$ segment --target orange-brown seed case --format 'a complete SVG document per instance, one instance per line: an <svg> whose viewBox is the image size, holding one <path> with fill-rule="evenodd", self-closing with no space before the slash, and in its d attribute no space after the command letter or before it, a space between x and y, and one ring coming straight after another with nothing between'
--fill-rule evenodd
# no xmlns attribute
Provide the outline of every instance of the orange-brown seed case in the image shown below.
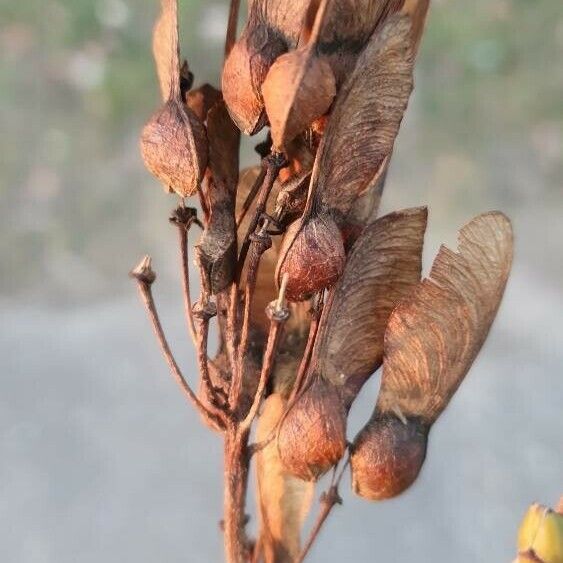
<svg viewBox="0 0 563 563"><path fill-rule="evenodd" d="M282 279L284 275L288 276L286 296L289 301L302 301L307 299L315 293L331 286L337 281L342 274L346 259L342 236L335 222L329 215L312 215L307 221L297 221L290 226L285 236L277 268L276 277L278 281Z"/></svg>
<svg viewBox="0 0 563 563"><path fill-rule="evenodd" d="M316 378L313 382L297 400L281 424L278 436L278 448L283 465L290 473L306 481L317 480L341 459L346 449L346 414L340 396L335 388L320 378Z"/></svg>
<svg viewBox="0 0 563 563"><path fill-rule="evenodd" d="M355 438L351 460L352 482L353 489L359 496L371 500L383 500L395 497L411 486L418 476L426 456L429 426L418 420L407 419L402 421L393 415L376 414Z"/></svg>

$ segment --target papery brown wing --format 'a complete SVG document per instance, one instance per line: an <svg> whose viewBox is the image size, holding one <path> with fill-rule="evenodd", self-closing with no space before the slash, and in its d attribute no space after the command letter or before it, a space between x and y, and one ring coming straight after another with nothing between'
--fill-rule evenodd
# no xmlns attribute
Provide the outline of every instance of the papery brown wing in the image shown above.
<svg viewBox="0 0 563 563"><path fill-rule="evenodd" d="M366 379L381 365L383 354L383 339L389 316L396 305L420 282L422 249L427 220L427 209L422 207L395 212L378 219L365 229L351 250L343 276L335 287L335 295L326 323L323 328L318 351L319 366L323 376L342 386L346 395L353 399Z"/></svg>
<svg viewBox="0 0 563 563"><path fill-rule="evenodd" d="M422 35L430 2L430 0L404 0L404 4L402 8L401 12L410 16L413 23L412 28L412 33L414 52L416 54L418 50Z"/></svg>
<svg viewBox="0 0 563 563"><path fill-rule="evenodd" d="M260 523L260 537L265 554L265 560L283 563L290 563L296 560L300 550L300 532L313 500L314 486L313 482L305 482L290 475L283 467L278 451L276 441L272 440L266 447L257 454L256 468L257 472L258 508ZM286 406L286 402L279 393L274 393L267 398L257 424L257 441L266 441L280 419Z"/></svg>
<svg viewBox="0 0 563 563"><path fill-rule="evenodd" d="M178 29L177 0L161 0L161 11L153 30L153 37L152 46L161 93L163 101L168 100L171 96L171 91L174 85L173 81L178 82L179 86L179 50Z"/></svg>
<svg viewBox="0 0 563 563"><path fill-rule="evenodd" d="M335 79L330 66L326 60L318 57L317 42L321 30L325 24L330 8L327 8L328 0L321 0L318 4L314 1L310 4L317 8L311 34L306 20L302 36L310 35L307 43L294 50L279 57L270 69L262 86L262 93L271 128L272 139L275 147L281 148L310 126L312 122L327 112L336 93Z"/></svg>
<svg viewBox="0 0 563 563"><path fill-rule="evenodd" d="M513 246L512 231L509 220L500 212L492 212L478 216L461 229L457 253L442 246L435 260L429 278L423 281L408 298L397 307L391 316L385 335L385 350L382 382L377 404L377 410L400 412L407 416L419 417L432 424L444 409L462 381L485 340L501 300L511 266Z"/></svg>
<svg viewBox="0 0 563 563"><path fill-rule="evenodd" d="M389 18L385 24L372 38L358 59L354 72L343 86L331 115L325 135L320 147L319 165L316 170L315 197L342 216L346 215L355 199L362 194L381 170L384 161L391 153L408 100L413 87L413 60L411 42L411 22L409 17L396 14Z"/></svg>

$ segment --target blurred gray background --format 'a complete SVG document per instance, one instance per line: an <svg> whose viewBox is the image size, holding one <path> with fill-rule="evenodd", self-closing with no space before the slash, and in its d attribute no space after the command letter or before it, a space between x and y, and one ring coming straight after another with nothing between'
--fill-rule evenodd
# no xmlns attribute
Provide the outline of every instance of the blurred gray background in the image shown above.
<svg viewBox="0 0 563 563"><path fill-rule="evenodd" d="M220 562L221 450L218 438L205 431L170 379L126 272L143 253L152 253L160 278L155 287L167 331L187 372L193 372L193 355L184 331L174 235L166 216L175 203L143 169L136 144L140 127L159 101L150 51L150 33L158 2L137 0L0 0L0 286L1 328L0 351L0 562L12 563ZM499 207L513 219L516 236L515 267L495 326L468 378L432 434L428 459L416 486L397 500L374 505L353 497L344 483L345 505L334 512L310 561L508 562L515 554L515 531L527 505L536 500L553 505L563 490L563 11L561 0L434 0L417 70L416 88L398 143L381 211L422 204L431 206L425 258L428 266L441 241L454 244L456 229L474 214ZM182 42L197 80L217 83L227 9L224 1L182 0ZM351 436L371 411L378 381L375 376L354 408ZM252 141L246 143L244 162L253 164Z"/></svg>

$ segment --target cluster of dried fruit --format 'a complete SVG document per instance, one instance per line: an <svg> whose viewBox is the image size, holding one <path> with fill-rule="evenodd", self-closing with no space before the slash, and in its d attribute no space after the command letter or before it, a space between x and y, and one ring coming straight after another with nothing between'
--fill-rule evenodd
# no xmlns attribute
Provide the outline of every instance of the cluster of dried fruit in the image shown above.
<svg viewBox="0 0 563 563"><path fill-rule="evenodd" d="M375 218L395 140L413 87L413 67L430 0L249 0L247 24L235 41L238 1L232 1L221 92L207 84L191 90L193 77L179 55L177 0L162 0L162 11L155 28L153 45L164 105L144 127L140 148L148 169L183 200L173 216L180 233L187 318L197 349L201 378L199 395L194 393L182 376L163 335L149 288L155 277L146 261L134 272L172 372L211 427L226 434L225 546L229 561L243 561L251 549L266 561L300 561L299 531L311 497L311 487L303 481L315 481L349 454L354 492L373 501L397 496L414 482L425 459L429 432L467 373L487 335L503 294L512 261L512 234L509 220L499 211L478 216L461 229L458 252L441 248L428 278L421 281L421 258L427 218L426 208L410 209ZM347 441L346 422L349 410L364 383L382 365L381 386L373 414L351 445ZM249 459L257 451L261 537L252 549L244 533L244 500ZM204 230L194 252L201 279L201 296L192 311L187 260L187 229L197 221L194 210L184 207L184 198L198 194ZM256 148L263 154L262 166L239 173L239 130L251 135L269 126L268 139ZM216 315L221 346L213 361L207 355L209 320ZM259 409L258 445L249 445L249 431Z"/></svg>

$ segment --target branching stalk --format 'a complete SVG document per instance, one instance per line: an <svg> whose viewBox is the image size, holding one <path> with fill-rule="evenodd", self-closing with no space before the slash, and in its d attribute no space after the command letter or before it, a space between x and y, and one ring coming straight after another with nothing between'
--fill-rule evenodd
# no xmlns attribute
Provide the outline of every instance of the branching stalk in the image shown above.
<svg viewBox="0 0 563 563"><path fill-rule="evenodd" d="M205 406L193 391L183 375L174 357L164 333L153 297L151 288L152 284L157 277L151 267L151 259L147 255L131 273L131 276L136 279L140 295L160 347L172 375L186 397L194 406L207 422L216 428L223 428L226 421L226 416L222 411L212 406Z"/></svg>

